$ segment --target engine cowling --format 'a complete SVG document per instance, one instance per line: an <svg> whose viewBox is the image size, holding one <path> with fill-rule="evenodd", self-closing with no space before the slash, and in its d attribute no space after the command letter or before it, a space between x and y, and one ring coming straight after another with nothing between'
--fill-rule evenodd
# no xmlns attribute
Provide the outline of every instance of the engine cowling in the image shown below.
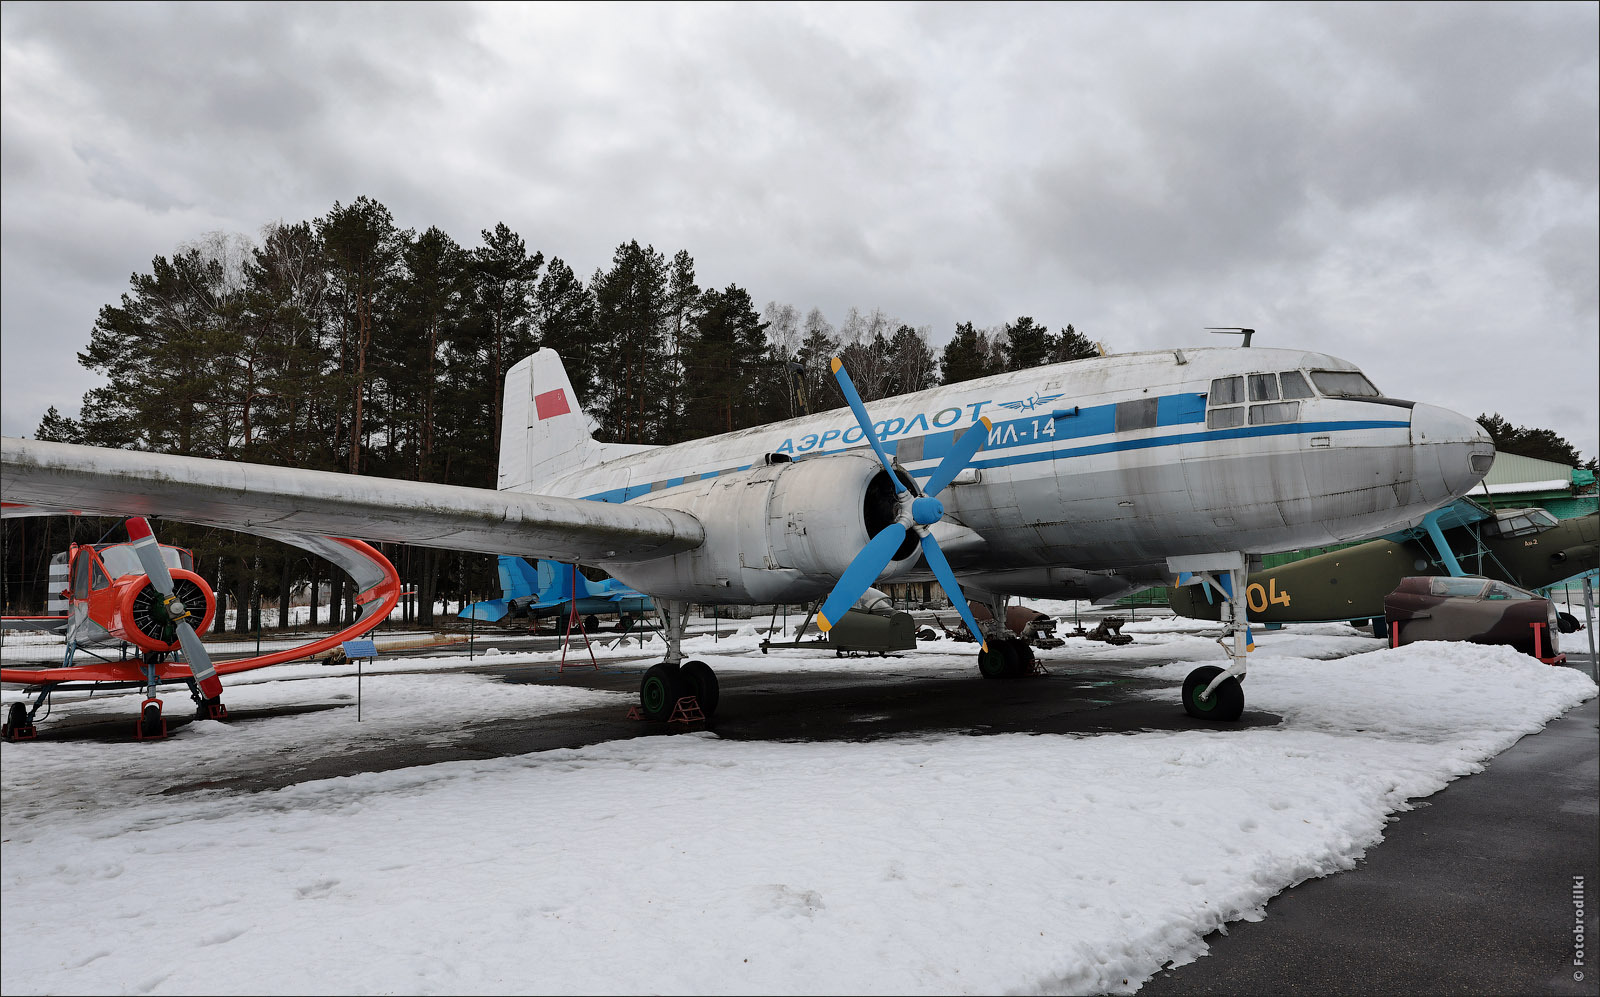
<svg viewBox="0 0 1600 997"><path fill-rule="evenodd" d="M118 580L115 601L117 615L113 632L142 650L153 652L171 652L181 648L170 608L147 575L130 575ZM216 609L215 595L205 579L190 570L169 569L173 580L173 594L190 614L189 621L196 633L204 635L212 624Z"/></svg>
<svg viewBox="0 0 1600 997"><path fill-rule="evenodd" d="M870 538L896 519L895 491L884 468L871 456L843 454L795 462L777 461L637 499L638 504L684 511L696 517L705 527L706 541L695 550L648 562L608 566L614 575L630 586L662 597L704 602L804 602L826 594ZM914 565L918 548L914 534L909 534L882 578L891 578ZM901 481L911 484L909 474L897 468Z"/></svg>

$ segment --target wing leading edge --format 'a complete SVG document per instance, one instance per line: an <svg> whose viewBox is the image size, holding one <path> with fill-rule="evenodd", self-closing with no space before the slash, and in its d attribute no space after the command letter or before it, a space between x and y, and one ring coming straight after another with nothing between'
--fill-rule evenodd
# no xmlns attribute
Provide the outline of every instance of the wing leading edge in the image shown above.
<svg viewBox="0 0 1600 997"><path fill-rule="evenodd" d="M487 553L505 553L583 563L641 561L694 549L704 541L701 522L684 512L521 493L10 438L0 439L0 497L11 502L110 516L151 515L206 525L251 531L269 530L328 535Z"/></svg>

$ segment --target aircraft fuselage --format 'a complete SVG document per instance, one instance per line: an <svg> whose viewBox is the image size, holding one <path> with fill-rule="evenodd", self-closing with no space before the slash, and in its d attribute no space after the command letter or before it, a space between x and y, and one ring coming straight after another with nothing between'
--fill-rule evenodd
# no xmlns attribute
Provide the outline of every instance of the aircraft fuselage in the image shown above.
<svg viewBox="0 0 1600 997"><path fill-rule="evenodd" d="M1156 582L1167 557L1228 549L1265 553L1363 538L1416 522L1427 512L1465 493L1487 472L1494 451L1487 434L1470 419L1437 406L1318 388L1316 382L1361 391L1357 367L1331 356L1292 350L1224 348L1165 351L1101 358L1008 373L868 403L874 427L892 458L915 478L925 479L956 439L984 416L992 421L986 446L942 496L948 519L936 529L953 565L965 573L980 572L987 587L1016 594L1060 594L1086 574L1109 572ZM549 482L540 490L556 495L674 508L704 508L720 477L812 459L868 448L846 407L800 419L622 456ZM610 570L633 587L649 591L655 571L619 564ZM920 577L909 565L900 578Z"/></svg>

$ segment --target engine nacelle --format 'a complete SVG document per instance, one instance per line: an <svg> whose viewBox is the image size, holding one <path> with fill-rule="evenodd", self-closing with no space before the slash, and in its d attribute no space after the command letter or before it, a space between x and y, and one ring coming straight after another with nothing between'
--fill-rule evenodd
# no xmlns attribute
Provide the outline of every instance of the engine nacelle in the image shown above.
<svg viewBox="0 0 1600 997"><path fill-rule="evenodd" d="M168 614L162 597L147 575L129 575L118 579L113 588L116 614L109 629L113 635L132 644L143 651L162 653L181 649L175 626ZM173 580L173 593L191 614L188 620L198 636L206 633L213 622L216 610L216 600L212 589L200 575L188 570L174 568L168 570Z"/></svg>
<svg viewBox="0 0 1600 997"><path fill-rule="evenodd" d="M711 603L804 602L824 596L871 537L895 520L896 498L888 474L872 455L841 454L795 462L777 461L640 498L636 504L686 511L705 526L706 540L699 548L669 558L607 566L615 576L631 587L661 597ZM915 534L910 533L881 578L891 578L913 566L918 548ZM910 476L900 469L901 480L910 483Z"/></svg>

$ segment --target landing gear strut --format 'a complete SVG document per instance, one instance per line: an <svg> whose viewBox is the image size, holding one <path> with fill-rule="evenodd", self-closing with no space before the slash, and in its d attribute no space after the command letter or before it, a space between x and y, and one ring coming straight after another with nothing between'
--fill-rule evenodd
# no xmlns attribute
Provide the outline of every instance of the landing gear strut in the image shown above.
<svg viewBox="0 0 1600 997"><path fill-rule="evenodd" d="M1035 658L1033 648L1025 641L1012 634L1007 625L1007 597L991 595L986 599L992 617L981 625L983 632L975 636L986 643L987 647L979 651L978 662L980 673L985 679L1009 679L1029 676L1035 674Z"/></svg>
<svg viewBox="0 0 1600 997"><path fill-rule="evenodd" d="M1217 554L1168 558L1168 569L1178 574L1178 585L1205 585L1223 597L1226 610L1226 636L1217 641L1231 657L1229 667L1202 666L1192 671L1184 682L1182 695L1185 712L1198 719L1234 723L1242 715L1244 704L1242 685L1246 673L1250 636L1247 620L1246 588L1248 577L1245 557L1240 551Z"/></svg>
<svg viewBox="0 0 1600 997"><path fill-rule="evenodd" d="M660 600L658 605L667 645L666 660L647 669L640 684L640 713L645 719L660 722L670 720L684 697L693 697L698 703L700 711L707 720L716 712L720 694L719 683L714 672L705 662L696 660L684 661L681 644L687 623L689 604L681 601Z"/></svg>

